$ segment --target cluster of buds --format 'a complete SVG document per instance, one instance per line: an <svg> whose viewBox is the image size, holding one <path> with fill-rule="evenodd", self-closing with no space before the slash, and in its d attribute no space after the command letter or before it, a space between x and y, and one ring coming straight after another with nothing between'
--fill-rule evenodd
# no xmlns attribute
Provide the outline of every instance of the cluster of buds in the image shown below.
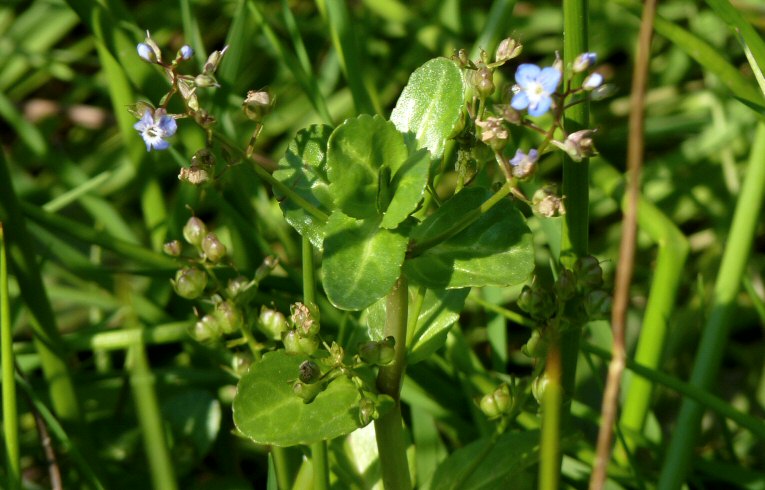
<svg viewBox="0 0 765 490"><path fill-rule="evenodd" d="M478 403L481 410L490 420L498 419L510 415L514 408L514 402L516 398L514 392L516 390L510 388L507 384L503 383L490 393L483 396Z"/></svg>
<svg viewBox="0 0 765 490"><path fill-rule="evenodd" d="M287 329L281 332L281 339L288 354L298 355L312 355L318 350L320 343L318 335L320 330L320 324L318 314L318 310L315 305L309 306L298 302L290 306L291 312Z"/></svg>
<svg viewBox="0 0 765 490"><path fill-rule="evenodd" d="M611 305L611 298L603 289L603 271L597 259L591 256L578 258L572 269L562 268L551 288L547 288L536 282L524 287L518 301L518 306L529 314L541 326L532 330L532 335L522 349L523 353L530 357L540 359L546 356L549 341L546 326L554 323L564 328L571 325L580 325L589 320L603 318L609 313Z"/></svg>

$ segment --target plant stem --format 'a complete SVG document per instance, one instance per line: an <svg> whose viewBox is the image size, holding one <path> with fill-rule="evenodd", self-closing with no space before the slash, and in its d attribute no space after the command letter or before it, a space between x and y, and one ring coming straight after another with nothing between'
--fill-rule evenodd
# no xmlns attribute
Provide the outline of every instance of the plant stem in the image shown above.
<svg viewBox="0 0 765 490"><path fill-rule="evenodd" d="M16 490L21 488L19 439L14 364L13 343L8 286L8 275L3 228L2 222L0 222L0 357L2 364L2 410L6 460L7 485L10 490Z"/></svg>
<svg viewBox="0 0 765 490"><path fill-rule="evenodd" d="M394 407L374 422L383 483L386 489L405 490L412 488L407 457L400 403L400 393L406 362L406 336L408 313L408 290L406 278L402 275L386 300L386 321L383 337L393 336L395 340L395 352L394 359L389 365L381 367L377 379L377 386L380 393L390 395L395 401Z"/></svg>
<svg viewBox="0 0 765 490"><path fill-rule="evenodd" d="M310 445L313 466L314 484L314 490L327 490L329 487L329 471L327 445L327 441L318 441ZM313 255L313 249L309 239L302 237L302 259L303 281L303 300L305 304L310 306L315 305L315 273Z"/></svg>
<svg viewBox="0 0 765 490"><path fill-rule="evenodd" d="M724 352L733 313L736 305L735 298L739 291L742 277L749 256L765 193L765 124L759 123L751 151L747 174L740 192L715 286L711 310L704 327L690 381L690 385L709 390L716 378ZM686 398L682 404L676 428L673 434L659 481L659 490L670 490L681 488L689 468L694 446L703 412L703 406Z"/></svg>
<svg viewBox="0 0 765 490"><path fill-rule="evenodd" d="M570 409L570 401L573 397L581 333L579 326L574 325L554 336L548 357L548 362L558 363L558 351L560 366L547 366L548 377L560 376L560 385L555 384L555 379L548 380L552 393L548 395L546 389L543 404L542 439L540 471L549 473L540 475L542 482L557 486L560 476L561 455L559 449L560 431L567 426ZM588 211L589 203L588 160L584 159L579 163L564 155L562 190L566 200L567 211L562 224L559 262L566 266L572 266L576 258L588 254ZM564 40L563 66L570 66L576 56L587 51L588 28L587 24L588 0L563 0ZM588 102L569 107L565 111L565 131L570 134L588 125ZM563 83L581 84L585 74L578 74Z"/></svg>

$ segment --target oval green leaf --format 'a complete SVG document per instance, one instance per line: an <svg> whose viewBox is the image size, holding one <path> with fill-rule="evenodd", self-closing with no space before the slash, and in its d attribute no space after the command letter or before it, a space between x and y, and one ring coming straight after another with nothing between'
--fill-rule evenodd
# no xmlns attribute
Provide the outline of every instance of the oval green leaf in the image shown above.
<svg viewBox="0 0 765 490"><path fill-rule="evenodd" d="M333 200L330 193L326 165L327 143L332 131L331 127L324 125L313 125L300 131L289 145L284 157L279 161L278 168L273 174L274 178L290 188L313 205L329 214L333 208ZM313 246L321 250L324 236L324 225L313 216L274 188L274 194L279 202L286 221L303 236L309 239Z"/></svg>
<svg viewBox="0 0 765 490"><path fill-rule="evenodd" d="M391 185L393 196L384 214L381 227L391 229L396 227L403 221L416 209L424 194L429 175L430 155L426 150L421 150L414 153L397 168L392 168L393 174Z"/></svg>
<svg viewBox="0 0 765 490"><path fill-rule="evenodd" d="M443 153L446 141L454 132L460 121L464 103L464 85L462 72L453 61L445 58L436 58L425 63L412 74L391 115L391 120L399 131L406 135L408 143L415 143L416 148L427 148L434 158L440 158Z"/></svg>
<svg viewBox="0 0 765 490"><path fill-rule="evenodd" d="M396 170L400 168L407 159L408 153L403 137L391 123L378 116L362 115L348 120L334 130L328 141L327 164L330 189L336 206L346 215L358 219L373 218L382 213L377 210L378 194L378 176L382 167L386 166L391 169L391 175L395 175Z"/></svg>
<svg viewBox="0 0 765 490"><path fill-rule="evenodd" d="M380 219L356 220L336 210L330 217L326 226L326 233L322 266L323 284L329 300L338 308L348 310L362 310L390 292L399 276L406 251L407 241L406 236L379 227Z"/></svg>
<svg viewBox="0 0 765 490"><path fill-rule="evenodd" d="M470 288L449 290L426 290L419 312L415 329L408 346L407 357L407 363L412 364L422 361L445 344L450 327L457 321ZM372 340L383 340L386 315L386 302L384 297L366 310L369 336ZM409 287L409 316L415 314L415 300L419 287ZM411 318L407 324L411 325Z"/></svg>
<svg viewBox="0 0 765 490"><path fill-rule="evenodd" d="M239 382L233 404L234 423L240 432L257 443L286 447L331 439L351 432L360 426L358 405L360 397L358 389L347 377L341 376L331 382L325 391L319 394L312 403L306 404L292 392L292 385L298 375L300 363L306 359L302 356L291 356L282 351L274 351L264 355L261 360L253 364Z"/></svg>
<svg viewBox="0 0 765 490"><path fill-rule="evenodd" d="M503 200L495 205L476 221L462 231L443 242L425 251L419 256L405 262L404 270L408 278L414 282L434 289L515 285L525 282L530 276L534 268L534 257L531 234L523 216L509 200ZM472 212L490 197L490 192L480 188L467 188L458 193L413 230L412 238L417 241L436 236L449 228L464 215Z"/></svg>

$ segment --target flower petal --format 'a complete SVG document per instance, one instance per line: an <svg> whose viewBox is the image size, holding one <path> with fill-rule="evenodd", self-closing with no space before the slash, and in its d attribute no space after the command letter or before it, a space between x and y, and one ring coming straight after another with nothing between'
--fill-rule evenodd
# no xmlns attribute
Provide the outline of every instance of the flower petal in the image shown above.
<svg viewBox="0 0 765 490"><path fill-rule="evenodd" d="M525 92L521 91L513 96L511 103L511 108L518 110L522 110L529 106L529 99Z"/></svg>
<svg viewBox="0 0 765 490"><path fill-rule="evenodd" d="M522 64L518 66L516 73L515 78L517 84L524 88L530 83L536 81L540 73L541 69L537 65L531 64Z"/></svg>
<svg viewBox="0 0 765 490"><path fill-rule="evenodd" d="M548 94L552 94L556 90L561 79L561 73L556 69L552 67L547 67L542 69L537 80Z"/></svg>
<svg viewBox="0 0 765 490"><path fill-rule="evenodd" d="M165 137L170 136L176 133L177 128L177 124L174 118L168 115L161 117L158 126L163 132Z"/></svg>
<svg viewBox="0 0 765 490"><path fill-rule="evenodd" d="M153 120L150 110L146 109L141 120L134 124L133 128L140 132L144 131L146 129L153 124Z"/></svg>
<svg viewBox="0 0 765 490"><path fill-rule="evenodd" d="M162 139L161 138L158 142L154 143L154 149L158 150L162 150L166 149L170 146L169 142L166 141Z"/></svg>
<svg viewBox="0 0 765 490"><path fill-rule="evenodd" d="M540 97L536 104L529 106L528 111L529 115L534 116L538 116L542 115L547 112L550 108L552 104L552 99L548 96L544 97Z"/></svg>

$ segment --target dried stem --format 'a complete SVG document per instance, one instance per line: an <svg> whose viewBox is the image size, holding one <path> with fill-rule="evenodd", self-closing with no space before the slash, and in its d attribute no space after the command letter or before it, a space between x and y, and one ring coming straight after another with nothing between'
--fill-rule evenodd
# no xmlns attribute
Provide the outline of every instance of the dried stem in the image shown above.
<svg viewBox="0 0 765 490"><path fill-rule="evenodd" d="M650 47L657 0L647 0L644 5L633 77L627 160L628 176L627 201L624 214L619 261L616 273L614 298L611 323L613 331L612 359L609 365L608 376L601 409L601 423L598 438L596 456L589 486L590 490L599 490L603 488L606 476L606 471L611 452L612 428L616 419L620 386L626 360L625 341L625 326L634 261L637 226L637 215L640 175L644 151L644 137L643 133L645 96L648 74Z"/></svg>

